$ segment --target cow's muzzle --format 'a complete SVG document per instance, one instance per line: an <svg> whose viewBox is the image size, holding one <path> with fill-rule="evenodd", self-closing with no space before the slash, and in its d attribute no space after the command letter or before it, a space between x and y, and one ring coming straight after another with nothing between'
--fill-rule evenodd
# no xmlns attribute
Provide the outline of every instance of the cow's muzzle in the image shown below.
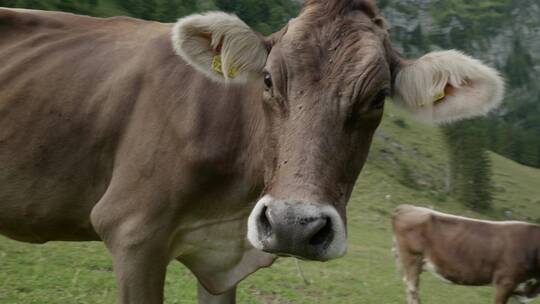
<svg viewBox="0 0 540 304"><path fill-rule="evenodd" d="M319 204L284 200L277 200L268 195L259 200L248 219L248 239L254 247L263 251L281 256L292 256L304 259L324 261L343 256L347 248L345 227L341 218L334 207Z"/></svg>

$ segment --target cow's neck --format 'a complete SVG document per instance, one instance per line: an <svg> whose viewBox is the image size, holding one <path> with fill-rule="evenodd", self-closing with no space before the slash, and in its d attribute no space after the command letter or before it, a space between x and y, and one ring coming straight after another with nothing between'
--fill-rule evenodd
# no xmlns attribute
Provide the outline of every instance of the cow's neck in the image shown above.
<svg viewBox="0 0 540 304"><path fill-rule="evenodd" d="M211 171L223 176L215 182L225 186L223 196L233 196L235 201L240 195L250 200L256 200L264 187L264 171L263 150L265 138L265 121L262 98L262 89L257 83L251 83L240 85L221 86L214 83L209 85L213 88L199 96L197 113L201 122L197 127L199 132L203 133L204 143L203 152L212 156L204 160L211 167Z"/></svg>
<svg viewBox="0 0 540 304"><path fill-rule="evenodd" d="M244 142L244 147L240 153L240 163L245 162L247 170L246 172L252 186L256 191L258 196L264 185L264 163L265 129L265 117L263 108L262 93L262 88L254 84L246 84L244 87L245 93L244 98L240 98L233 101L241 104L243 108L242 115L244 115L244 134L243 138Z"/></svg>
<svg viewBox="0 0 540 304"><path fill-rule="evenodd" d="M265 139L265 121L262 98L263 92L263 80L240 85L236 84L225 85L219 84L196 72L180 60L175 60L175 64L171 64L171 51L164 48L163 62L158 62L159 68L152 76L161 80L154 85L159 86L159 91L174 92L182 89L181 93L171 95L167 102L162 100L158 103L152 101L151 106L158 104L163 109L162 113L169 115L170 109L175 109L173 116L179 146L174 149L172 157L192 161L187 167L194 168L192 180L196 180L197 189L190 189L197 197L206 196L211 200L229 198L234 201L241 199L245 205L247 199L255 201L263 189L264 183L264 173L263 150ZM164 45L171 42L162 39ZM181 155L175 151L186 151Z"/></svg>

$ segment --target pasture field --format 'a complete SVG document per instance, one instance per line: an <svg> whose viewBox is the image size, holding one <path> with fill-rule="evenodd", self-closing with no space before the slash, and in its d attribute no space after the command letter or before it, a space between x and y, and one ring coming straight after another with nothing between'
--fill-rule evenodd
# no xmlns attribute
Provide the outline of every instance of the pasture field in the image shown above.
<svg viewBox="0 0 540 304"><path fill-rule="evenodd" d="M438 129L412 122L396 109L388 106L383 124L376 135L369 160L361 175L348 207L349 249L345 258L325 263L299 261L298 264L308 282L304 281L293 259L279 259L272 268L260 270L239 285L239 303L269 303L390 304L405 303L404 292L400 276L396 269L391 249L392 242L390 218L392 208L401 203L409 203L435 208L439 210L468 216L500 219L505 210L512 210L515 218L531 221L540 221L540 171L522 166L497 155L492 155L494 174L497 189L493 211L482 215L469 211L444 193L446 155L444 145ZM115 303L115 288L110 257L101 243L52 243L44 245L30 245L16 242L0 237L0 304ZM423 274L421 286L422 303L434 304L491 303L493 294L490 288L453 286L440 281L429 274ZM166 286L166 303L196 303L196 287L194 277L179 263L172 263L169 268Z"/></svg>

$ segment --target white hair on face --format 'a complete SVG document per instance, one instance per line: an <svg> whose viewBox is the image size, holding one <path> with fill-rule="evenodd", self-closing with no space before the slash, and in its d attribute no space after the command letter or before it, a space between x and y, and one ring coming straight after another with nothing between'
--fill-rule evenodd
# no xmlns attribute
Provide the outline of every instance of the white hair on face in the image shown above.
<svg viewBox="0 0 540 304"><path fill-rule="evenodd" d="M394 85L394 101L405 108L420 120L428 122L443 123L487 114L491 110L500 104L504 96L504 81L496 70L487 66L480 61L455 50L447 50L430 53L415 61L404 66L397 74ZM435 103L437 96L444 92L447 84L454 88L453 92L440 101Z"/></svg>
<svg viewBox="0 0 540 304"><path fill-rule="evenodd" d="M247 238L254 248L259 250L263 250L264 246L262 242L259 237L259 231L257 222L262 213L264 209L270 202L274 200L273 196L266 195L260 199L255 206L252 211L248 219Z"/></svg>
<svg viewBox="0 0 540 304"><path fill-rule="evenodd" d="M268 53L261 37L236 16L220 12L210 12L203 14L196 14L179 19L172 30L172 42L176 53L192 66L212 79L220 82L227 81L245 82L252 73L260 73L265 65ZM212 69L213 58L220 54L223 73L219 74ZM234 68L238 74L233 78L229 77L228 71ZM219 47L220 51L216 52Z"/></svg>

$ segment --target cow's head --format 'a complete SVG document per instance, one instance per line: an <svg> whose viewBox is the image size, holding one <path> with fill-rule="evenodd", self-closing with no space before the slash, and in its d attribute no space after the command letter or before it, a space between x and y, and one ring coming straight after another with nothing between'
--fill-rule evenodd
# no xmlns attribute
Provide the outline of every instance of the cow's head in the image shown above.
<svg viewBox="0 0 540 304"><path fill-rule="evenodd" d="M248 222L248 238L252 245L267 252L316 260L326 260L342 256L346 250L346 205L357 177L366 159L373 135L381 119L386 98L390 97L397 103L425 120L444 122L484 114L500 102L503 94L503 83L497 72L478 61L456 51L433 52L417 60L403 60L391 46L385 22L370 0L307 0L299 16L280 31L266 38L256 33L235 16L222 13L211 13L190 16L180 20L175 27L173 41L177 52L194 67L216 81L227 82L239 82L256 81L264 83L263 101L266 117L265 164L265 192L252 211Z"/></svg>

